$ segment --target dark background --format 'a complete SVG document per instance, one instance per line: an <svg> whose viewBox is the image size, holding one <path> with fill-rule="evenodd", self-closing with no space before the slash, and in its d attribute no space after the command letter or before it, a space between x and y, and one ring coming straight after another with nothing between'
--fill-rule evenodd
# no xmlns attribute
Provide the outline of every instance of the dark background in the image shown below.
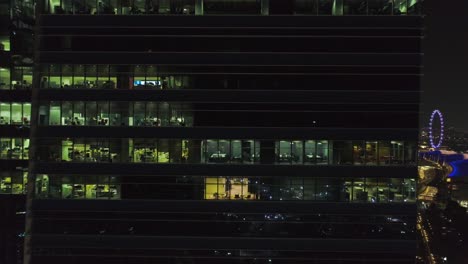
<svg viewBox="0 0 468 264"><path fill-rule="evenodd" d="M431 111L436 108L440 109L444 115L446 126L452 126L460 130L468 132L468 14L468 0L426 0L426 13L425 22L426 26L425 31L426 35L423 46L424 54L424 76L422 84L423 95L422 95L421 118L422 126L427 126Z"/></svg>

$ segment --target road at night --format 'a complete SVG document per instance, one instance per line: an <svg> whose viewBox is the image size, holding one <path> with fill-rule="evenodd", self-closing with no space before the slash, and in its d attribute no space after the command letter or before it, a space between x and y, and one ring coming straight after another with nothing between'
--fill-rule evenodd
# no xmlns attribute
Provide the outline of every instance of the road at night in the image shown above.
<svg viewBox="0 0 468 264"><path fill-rule="evenodd" d="M417 222L418 235L420 236L421 246L419 255L421 259L422 263L438 264L439 263L451 263L455 264L462 263L466 263L466 258L463 250L464 240L464 234L466 234L466 226L462 223L466 223L466 215L455 202L450 201L450 195L446 181L448 172L447 168L429 160L424 160L420 163L424 165L424 169L420 169L419 196L420 201Z"/></svg>

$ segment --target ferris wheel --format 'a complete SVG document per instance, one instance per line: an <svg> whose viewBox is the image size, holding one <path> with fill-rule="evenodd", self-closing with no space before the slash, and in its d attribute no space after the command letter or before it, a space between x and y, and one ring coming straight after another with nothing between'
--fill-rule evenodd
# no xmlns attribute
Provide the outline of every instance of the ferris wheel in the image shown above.
<svg viewBox="0 0 468 264"><path fill-rule="evenodd" d="M444 133L444 121L443 116L440 110L436 109L432 112L429 123L429 136L430 144L432 148L437 149L442 145ZM436 115L437 115L440 122L440 135L437 144L434 143L434 135L433 131L434 127L433 126Z"/></svg>

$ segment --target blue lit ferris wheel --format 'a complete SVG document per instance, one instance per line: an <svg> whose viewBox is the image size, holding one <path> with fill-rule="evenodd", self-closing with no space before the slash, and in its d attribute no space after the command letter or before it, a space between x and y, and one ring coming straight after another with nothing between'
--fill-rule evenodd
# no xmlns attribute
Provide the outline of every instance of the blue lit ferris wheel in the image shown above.
<svg viewBox="0 0 468 264"><path fill-rule="evenodd" d="M430 144L432 148L437 149L442 145L444 133L444 121L443 116L440 110L436 109L432 112L429 123L429 136ZM437 144L434 143L433 124L436 117L436 115L437 115L440 122L440 135Z"/></svg>

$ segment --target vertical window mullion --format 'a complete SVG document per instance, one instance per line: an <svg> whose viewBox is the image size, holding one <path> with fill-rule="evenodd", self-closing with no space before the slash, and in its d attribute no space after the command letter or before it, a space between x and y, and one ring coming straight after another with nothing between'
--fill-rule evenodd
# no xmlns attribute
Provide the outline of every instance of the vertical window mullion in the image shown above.
<svg viewBox="0 0 468 264"><path fill-rule="evenodd" d="M63 199L64 198L63 195L62 188L63 190L62 184L63 186L63 176L61 176L63 175L59 176L59 182L58 180L60 188L59 187L60 197L61 198Z"/></svg>
<svg viewBox="0 0 468 264"><path fill-rule="evenodd" d="M217 186L216 190L217 194L218 194L216 198L218 200L220 195L219 194L219 178L221 177L217 176L216 177L216 188Z"/></svg>
<svg viewBox="0 0 468 264"><path fill-rule="evenodd" d="M317 160L318 146L318 140L314 140L314 145L313 158L312 156L313 160L313 164L315 165L317 164ZM328 162L327 163L328 165Z"/></svg>
<svg viewBox="0 0 468 264"><path fill-rule="evenodd" d="M60 117L59 122L60 126L64 124L62 124L63 108L63 101L58 101L60 102L59 104L60 110L60 114L59 119Z"/></svg>
<svg viewBox="0 0 468 264"><path fill-rule="evenodd" d="M305 164L306 156L306 141L304 140L300 141L302 142L302 164Z"/></svg>
<svg viewBox="0 0 468 264"><path fill-rule="evenodd" d="M143 118L144 122L142 123L146 124L147 116L148 106L148 102L144 102L144 116ZM145 83L146 85L146 82Z"/></svg>
<svg viewBox="0 0 468 264"><path fill-rule="evenodd" d="M317 178L313 178L314 182L314 194L313 196L315 201L317 198Z"/></svg>
<svg viewBox="0 0 468 264"><path fill-rule="evenodd" d="M12 108L12 104L14 103L10 102L8 103L9 107L9 119L8 124L13 124L12 115L13 117Z"/></svg>
<svg viewBox="0 0 468 264"><path fill-rule="evenodd" d="M163 124L162 123L160 116L160 102L155 102L156 106L156 116L157 120L156 124L159 126Z"/></svg>
<svg viewBox="0 0 468 264"><path fill-rule="evenodd" d="M399 155L401 151L402 153L402 164L406 164L407 160L406 162L406 143L407 143L406 141L402 141L402 150L400 150L400 148L398 144L397 143L398 148L399 152L398 150L398 155Z"/></svg>
<svg viewBox="0 0 468 264"><path fill-rule="evenodd" d="M20 150L19 159L21 160L23 159L24 143L24 139L22 138L18 138L21 145Z"/></svg>
<svg viewBox="0 0 468 264"><path fill-rule="evenodd" d="M376 141L376 165L380 165L380 154L379 152L380 148L379 144L380 145L378 141Z"/></svg>
<svg viewBox="0 0 468 264"><path fill-rule="evenodd" d="M89 121L87 115L87 111L88 113L87 108L88 102L86 101L84 101L84 107L83 112L84 118L85 122L84 120L84 125L88 125L90 123L88 123Z"/></svg>
<svg viewBox="0 0 468 264"><path fill-rule="evenodd" d="M107 108L108 112L107 113L108 119L107 126L111 126L111 112L110 114L111 101L107 101ZM110 153L109 154L110 156Z"/></svg>
<svg viewBox="0 0 468 264"><path fill-rule="evenodd" d="M145 65L141 66L144 67L144 78L145 82L144 83L144 89L148 88L147 87L147 66Z"/></svg>
<svg viewBox="0 0 468 264"><path fill-rule="evenodd" d="M229 153L226 154L229 155L229 160L226 161L229 163L231 163L232 153L232 140L230 139L228 140L229 146ZM242 183L241 185L241 191L242 189Z"/></svg>
<svg viewBox="0 0 468 264"><path fill-rule="evenodd" d="M160 140L159 138L155 140L156 146L155 145L156 149L155 153L156 155L156 163L159 163L159 144Z"/></svg>
<svg viewBox="0 0 468 264"><path fill-rule="evenodd" d="M62 70L63 72L63 68L61 63L59 66L59 83L60 81L59 85L59 89L62 89L63 87L62 83L63 83L62 77L63 73Z"/></svg>
<svg viewBox="0 0 468 264"><path fill-rule="evenodd" d="M305 200L305 184L304 177L301 177L302 183L302 200Z"/></svg>

